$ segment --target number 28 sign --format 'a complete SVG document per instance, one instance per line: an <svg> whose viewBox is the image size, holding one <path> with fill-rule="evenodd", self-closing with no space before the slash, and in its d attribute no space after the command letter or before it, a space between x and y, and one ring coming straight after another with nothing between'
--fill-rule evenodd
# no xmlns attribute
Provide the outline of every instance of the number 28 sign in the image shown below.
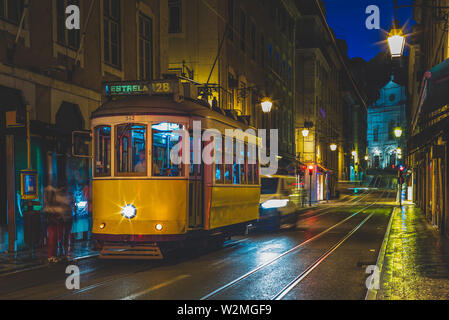
<svg viewBox="0 0 449 320"><path fill-rule="evenodd" d="M161 80L162 81L146 82L142 81L120 82L104 83L104 95L109 97L118 96L127 96L148 95L175 94L175 82L171 81Z"/></svg>

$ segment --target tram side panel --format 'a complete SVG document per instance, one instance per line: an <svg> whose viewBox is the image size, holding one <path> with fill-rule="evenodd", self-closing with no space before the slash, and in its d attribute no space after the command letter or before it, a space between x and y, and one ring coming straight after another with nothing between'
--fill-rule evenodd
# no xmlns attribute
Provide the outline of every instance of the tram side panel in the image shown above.
<svg viewBox="0 0 449 320"><path fill-rule="evenodd" d="M95 180L93 183L93 196L95 200L93 203L94 216L93 227L93 233L100 235L178 235L187 233L188 201L188 182L183 180ZM136 217L130 220L123 217L121 213L123 207L128 204L133 204L137 211ZM156 229L157 224L164 226L160 231ZM100 226L104 226L103 230Z"/></svg>
<svg viewBox="0 0 449 320"><path fill-rule="evenodd" d="M209 226L211 230L224 227L246 223L258 220L259 210L260 186L240 186L236 187L232 186L215 186L211 188L211 201L209 217Z"/></svg>

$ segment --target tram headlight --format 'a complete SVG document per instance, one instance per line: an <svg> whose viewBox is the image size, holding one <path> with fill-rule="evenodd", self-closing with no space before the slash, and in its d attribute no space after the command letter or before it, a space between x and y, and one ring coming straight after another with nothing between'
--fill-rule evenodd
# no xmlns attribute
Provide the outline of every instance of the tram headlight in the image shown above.
<svg viewBox="0 0 449 320"><path fill-rule="evenodd" d="M163 227L163 225L161 224L157 224L155 227L157 231L162 231Z"/></svg>
<svg viewBox="0 0 449 320"><path fill-rule="evenodd" d="M130 219L132 219L136 217L137 209L132 205L126 205L126 206L122 208L122 214L125 218Z"/></svg>
<svg viewBox="0 0 449 320"><path fill-rule="evenodd" d="M280 200L276 199L272 199L267 201L262 204L262 208L265 209L274 209L286 207L289 201L288 199Z"/></svg>

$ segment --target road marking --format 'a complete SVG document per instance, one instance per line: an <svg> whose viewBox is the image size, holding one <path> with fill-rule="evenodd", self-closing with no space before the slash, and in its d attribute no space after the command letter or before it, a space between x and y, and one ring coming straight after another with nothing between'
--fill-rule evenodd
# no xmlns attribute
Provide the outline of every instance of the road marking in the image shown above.
<svg viewBox="0 0 449 320"><path fill-rule="evenodd" d="M154 286L148 289L137 293L126 297L120 300L134 300L139 297L144 295L162 288L172 284L178 281L191 277L190 275L182 275L162 283Z"/></svg>

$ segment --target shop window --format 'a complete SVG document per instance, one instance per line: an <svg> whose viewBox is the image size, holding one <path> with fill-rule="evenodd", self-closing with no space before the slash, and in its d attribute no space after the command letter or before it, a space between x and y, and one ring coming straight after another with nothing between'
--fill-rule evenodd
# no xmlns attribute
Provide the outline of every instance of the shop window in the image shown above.
<svg viewBox="0 0 449 320"><path fill-rule="evenodd" d="M153 154L152 164L153 176L158 177L180 177L184 176L183 164L175 164L172 162L171 155L172 150L182 142L182 136L175 132L183 129L183 126L173 123L160 123L152 126L152 132ZM178 157L182 157L182 147L179 151Z"/></svg>
<svg viewBox="0 0 449 320"><path fill-rule="evenodd" d="M94 129L95 134L95 174L97 177L106 176L110 176L111 172L111 126L101 126Z"/></svg>
<svg viewBox="0 0 449 320"><path fill-rule="evenodd" d="M146 147L146 126L133 124L125 124L123 125L117 126L116 138L116 170L118 175L128 175L145 176L147 172Z"/></svg>

